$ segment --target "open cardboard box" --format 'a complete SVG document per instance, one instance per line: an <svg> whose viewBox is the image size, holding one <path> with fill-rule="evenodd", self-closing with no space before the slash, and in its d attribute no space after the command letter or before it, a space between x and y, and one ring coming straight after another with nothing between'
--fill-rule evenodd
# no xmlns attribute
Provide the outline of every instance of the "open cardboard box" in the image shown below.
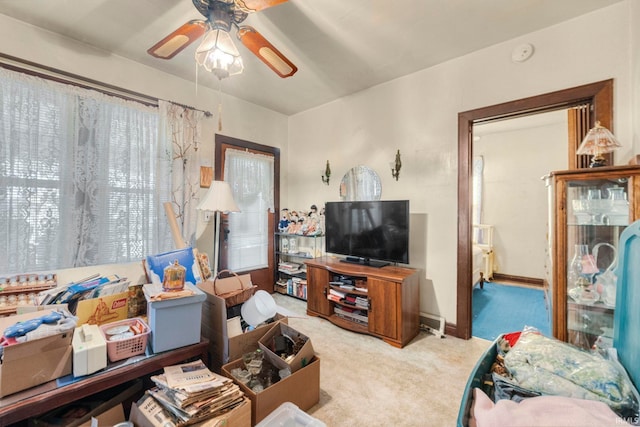
<svg viewBox="0 0 640 427"><path fill-rule="evenodd" d="M306 336L298 332L287 324L279 323L276 324L260 338L258 344L272 364L280 369L289 368L293 373L307 365L311 360L315 353L310 339ZM305 344L301 348L290 361L286 361L272 351L274 338L280 335L283 335L295 341L299 339L305 340Z"/></svg>
<svg viewBox="0 0 640 427"><path fill-rule="evenodd" d="M272 327L273 323L260 325L254 330L233 336L228 329L227 306L224 299L215 294L212 281L203 281L196 286L206 294L206 299L202 306L202 319L201 332L203 336L209 340L209 353L211 357L211 365L217 369L230 361L240 358L244 353L258 349L258 340ZM273 320L284 323L288 322L287 317L277 313Z"/></svg>
<svg viewBox="0 0 640 427"><path fill-rule="evenodd" d="M126 418L124 413L124 409L122 404L118 404L97 415L92 417L92 420L85 422L78 427L102 427L113 426L119 423L126 421ZM93 422L93 418L98 422L95 426Z"/></svg>
<svg viewBox="0 0 640 427"><path fill-rule="evenodd" d="M71 373L72 367L72 348L73 328L72 330L43 338L4 347L2 361L0 368L0 398L4 396L48 382ZM0 318L0 331L4 331L8 327L18 322L38 318L51 312L53 310L43 310L4 318Z"/></svg>
<svg viewBox="0 0 640 427"><path fill-rule="evenodd" d="M231 373L234 368L244 368L243 359L239 359L222 366L222 374L233 379L251 401L251 410L252 425L255 425L270 414L284 402L291 402L305 412L319 402L320 386L320 359L316 356L303 368L258 393L253 392L250 388L235 379Z"/></svg>

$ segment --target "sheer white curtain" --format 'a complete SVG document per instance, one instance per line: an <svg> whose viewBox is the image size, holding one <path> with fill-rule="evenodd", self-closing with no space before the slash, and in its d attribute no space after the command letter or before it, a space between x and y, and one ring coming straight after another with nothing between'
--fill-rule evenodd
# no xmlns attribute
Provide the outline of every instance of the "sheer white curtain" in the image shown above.
<svg viewBox="0 0 640 427"><path fill-rule="evenodd" d="M230 184L234 198L241 212L229 214L228 268L236 272L268 267L268 247L269 239L273 237L269 235L267 210L274 212L274 157L231 149L226 149L225 155L224 179Z"/></svg>
<svg viewBox="0 0 640 427"><path fill-rule="evenodd" d="M171 248L171 236L166 220L159 221L163 201L169 200L170 183L167 179L170 165L166 149L159 146L157 109L138 103L0 68L0 246L5 254L0 259L0 273L15 273L140 260L146 255Z"/></svg>
<svg viewBox="0 0 640 427"><path fill-rule="evenodd" d="M483 179L484 161L483 156L473 156L472 173L472 224L481 224L482 222ZM473 232L477 235L473 236L476 242L480 242L484 236L481 235L481 229L477 229Z"/></svg>
<svg viewBox="0 0 640 427"><path fill-rule="evenodd" d="M195 247L197 219L197 210L200 173L199 173L198 148L201 136L201 123L204 116L204 112L188 108L161 100L159 104L161 127L161 139L166 140L171 147L172 166L171 175L171 182L172 186L171 197L172 207L178 223L181 227L182 237L188 245Z"/></svg>

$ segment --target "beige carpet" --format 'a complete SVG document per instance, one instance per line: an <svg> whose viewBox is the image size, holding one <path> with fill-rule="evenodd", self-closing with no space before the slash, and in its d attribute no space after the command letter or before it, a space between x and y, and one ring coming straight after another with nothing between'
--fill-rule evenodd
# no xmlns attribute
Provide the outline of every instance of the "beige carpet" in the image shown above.
<svg viewBox="0 0 640 427"><path fill-rule="evenodd" d="M376 338L344 330L323 319L313 317L288 319L290 325L310 338L316 353L321 358L320 391L320 402L307 412L329 426L416 426L455 427L461 398L470 373L481 355L490 345L489 341L476 338L467 341L451 337L440 338L423 331L406 347L398 349ZM306 302L274 293L277 304L300 314L306 314Z"/></svg>

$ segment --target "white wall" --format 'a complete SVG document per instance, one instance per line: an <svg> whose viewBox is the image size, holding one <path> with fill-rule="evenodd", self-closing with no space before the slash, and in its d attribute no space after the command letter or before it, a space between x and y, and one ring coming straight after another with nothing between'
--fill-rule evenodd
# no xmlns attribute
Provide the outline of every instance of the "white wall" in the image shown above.
<svg viewBox="0 0 640 427"><path fill-rule="evenodd" d="M9 55L153 97L183 104L214 113L214 117L204 120L200 153L203 165L213 166L214 154L214 137L218 129L218 109L219 97L218 92L201 86L197 87L194 81L188 81L81 43L4 16L0 14L0 35L2 53ZM287 144L287 116L241 100L230 96L222 95L222 134L286 150ZM212 255L214 233L212 225L200 221L198 225L198 247ZM286 195L286 187L282 190Z"/></svg>
<svg viewBox="0 0 640 427"><path fill-rule="evenodd" d="M474 136L481 134L479 139L473 142L474 156L482 155L484 159L484 175L482 195L482 223L494 225L494 252L496 272L507 275L538 279L546 278L548 219L548 190L541 177L552 171L566 169L568 162L567 142L568 138L567 111L563 110L545 114L553 123L536 123L531 120L540 120L541 115L527 117L474 126Z"/></svg>
<svg viewBox="0 0 640 427"><path fill-rule="evenodd" d="M383 199L410 199L412 213L421 215L427 221L425 250L420 259L412 255L412 265L425 269L421 285L421 311L443 315L448 322L456 323L457 178L457 116L459 112L607 79L614 78L615 116L613 129L625 147L616 156L624 164L632 154L633 117L630 63L638 54L630 51L631 28L639 22L629 0L535 33L493 46L290 117L289 124L289 162L282 167L289 171L288 190L291 205L304 206L338 199L338 184L342 175L352 166L363 164L377 170L382 179ZM535 55L526 62L517 64L510 61L511 49L524 42L535 45ZM402 152L403 166L399 181L392 180L388 165L398 148ZM327 159L331 162L333 174L331 185L323 186L318 175Z"/></svg>

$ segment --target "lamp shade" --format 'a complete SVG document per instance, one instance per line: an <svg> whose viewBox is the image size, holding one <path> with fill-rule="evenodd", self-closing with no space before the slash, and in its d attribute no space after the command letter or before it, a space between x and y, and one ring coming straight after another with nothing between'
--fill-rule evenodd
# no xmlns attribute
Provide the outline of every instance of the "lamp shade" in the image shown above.
<svg viewBox="0 0 640 427"><path fill-rule="evenodd" d="M198 210L201 210L217 212L238 212L240 211L233 197L230 186L226 181L213 181L204 198L200 202L197 207Z"/></svg>
<svg viewBox="0 0 640 427"><path fill-rule="evenodd" d="M603 154L611 152L622 146L614 135L606 128L602 126L598 120L594 127L589 130L578 149L576 153L578 155L591 155L593 156L590 167L599 166L603 166L605 162Z"/></svg>

